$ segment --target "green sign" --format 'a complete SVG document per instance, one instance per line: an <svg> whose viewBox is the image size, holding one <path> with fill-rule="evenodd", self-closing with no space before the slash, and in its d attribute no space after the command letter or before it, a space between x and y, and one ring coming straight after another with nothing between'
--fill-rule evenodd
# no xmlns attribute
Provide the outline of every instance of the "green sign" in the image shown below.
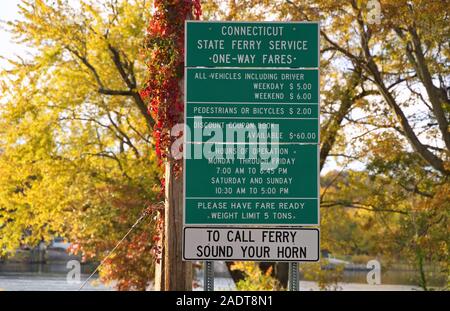
<svg viewBox="0 0 450 311"><path fill-rule="evenodd" d="M223 225L246 224L268 225L272 224L289 225L319 225L318 220L318 198L284 198L280 199L270 198L242 198L222 197L220 198L186 198L185 203L185 224L198 225Z"/></svg>
<svg viewBox="0 0 450 311"><path fill-rule="evenodd" d="M237 119L233 117L219 118L195 116L187 117L186 124L194 132L190 139L188 136L186 142L212 142L228 140L228 142L251 143L255 143L267 140L272 142L289 143L318 143L318 119L302 118L277 118L261 117L252 119L248 118Z"/></svg>
<svg viewBox="0 0 450 311"><path fill-rule="evenodd" d="M186 26L185 110L184 153L184 224L189 225L238 225L242 224L263 225L319 225L319 113L319 69L318 47L319 27L317 23L278 23L194 22L187 21Z"/></svg>
<svg viewBox="0 0 450 311"><path fill-rule="evenodd" d="M254 67L317 68L319 51L319 27L318 23L291 22L287 23L261 22L206 22L186 21L186 67Z"/></svg>
<svg viewBox="0 0 450 311"><path fill-rule="evenodd" d="M185 224L192 224L266 223L275 224L318 224L318 191L319 187L317 178L318 162L318 148L317 144L301 145L279 145L263 147L257 145L195 144L188 144L186 152L185 167L192 173L186 174L185 184L186 212ZM194 154L204 154L201 159L192 158ZM261 162L268 164L267 167L262 166ZM195 152L195 148L204 150ZM237 156L228 157L231 153ZM206 154L212 154L206 159Z"/></svg>
<svg viewBox="0 0 450 311"><path fill-rule="evenodd" d="M225 118L231 116L235 118L257 118L259 119L268 117L275 118L287 118L298 119L300 118L317 119L319 114L319 108L317 104L302 104L302 105L278 103L257 104L251 105L248 103L218 103L206 102L202 103L196 102L190 102L186 109L187 118L192 118L197 116L208 117L220 117Z"/></svg>
<svg viewBox="0 0 450 311"><path fill-rule="evenodd" d="M235 103L239 102L246 103L284 103L303 104L308 103L318 105L318 84L319 74L317 69L302 70L296 69L234 69L212 68L188 68L186 72L187 102L231 102Z"/></svg>
<svg viewBox="0 0 450 311"><path fill-rule="evenodd" d="M234 129L249 129L243 132L246 136L245 141L250 142L251 129L258 129L262 133L265 128L270 138L274 138L283 143L317 143L319 126L318 83L318 70L276 69L223 69L212 68L208 69L188 68L186 72L186 123L190 129L204 131L209 129L210 135L197 135L186 141L199 142L204 142L217 131L213 129L220 127L223 136ZM271 134L275 125L277 132L275 137Z"/></svg>

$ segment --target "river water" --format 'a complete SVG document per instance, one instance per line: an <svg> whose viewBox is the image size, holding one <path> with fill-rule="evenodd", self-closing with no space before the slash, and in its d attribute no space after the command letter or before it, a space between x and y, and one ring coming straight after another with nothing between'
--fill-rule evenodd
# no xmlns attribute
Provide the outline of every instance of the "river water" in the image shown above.
<svg viewBox="0 0 450 311"><path fill-rule="evenodd" d="M80 282L75 282L71 279L67 281L67 274L69 270L64 264L53 264L49 265L41 264L7 263L0 263L0 290L13 291L74 291L79 290L82 283L94 269L94 265L81 265L81 271ZM382 285L368 285L366 279L367 272L363 271L344 271L344 281L331 289L340 290L420 290L417 286L417 275L414 271L406 270L399 271L388 271L382 274L381 279ZM226 270L224 264L220 265L218 262L215 283L216 290L235 290L236 288L233 281ZM90 291L109 291L114 290L112 286L102 284L96 275L83 287L83 290ZM446 285L446 277L441 274L437 275L429 275L430 279L430 286L441 287ZM301 290L320 290L315 282L300 280L300 286ZM197 283L200 285L194 290L202 290L203 277L201 270L197 274Z"/></svg>
<svg viewBox="0 0 450 311"><path fill-rule="evenodd" d="M96 267L91 264L85 264L80 266L81 273L79 279L75 279L71 277L67 278L69 270L64 263L40 264L18 263L0 263L0 290L15 291L75 291L79 290L83 282L87 279L89 275ZM83 288L83 290L96 291L101 291L114 290L109 286L103 284L98 280L98 276L94 276Z"/></svg>

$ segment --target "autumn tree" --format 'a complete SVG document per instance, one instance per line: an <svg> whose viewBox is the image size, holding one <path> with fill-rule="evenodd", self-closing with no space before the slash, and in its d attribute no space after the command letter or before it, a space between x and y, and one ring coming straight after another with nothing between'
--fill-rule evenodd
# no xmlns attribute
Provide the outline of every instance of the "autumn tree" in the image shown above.
<svg viewBox="0 0 450 311"><path fill-rule="evenodd" d="M337 253L351 253L363 249L372 254L395 255L388 248L405 251L398 252L415 263L419 271L423 270L423 261L448 262L448 206L449 151L449 123L450 105L448 96L449 80L449 3L445 1L434 1L286 0L268 1L264 0L229 1L225 4L208 0L204 6L204 17L228 20L270 20L321 21L321 125L320 166L321 170L331 165L340 168L327 174L327 184L322 183L321 197L322 235L323 246ZM337 241L338 231L350 222L361 229L342 243ZM359 173L349 169L355 166L366 172ZM380 241L370 230L387 239ZM363 246L370 238L374 247ZM423 277L420 282L426 289L426 281ZM381 225L388 219L389 227Z"/></svg>
<svg viewBox="0 0 450 311"><path fill-rule="evenodd" d="M423 266L426 260L441 263L448 261L448 239L445 235L448 225L448 192L450 137L448 125L450 106L447 90L449 47L447 43L449 31L448 3L437 1L380 1L379 21L371 19L369 3L364 1L342 1L335 5L326 1L306 7L306 3L287 2L296 18L327 20L330 16L329 22L324 22L321 33L325 54L337 55L336 60L347 64L344 70L359 76L360 84L346 89L351 92L367 93L372 96L363 99L353 97L352 111L341 120L352 129L360 129L360 134L344 140L354 148L350 155L363 161L369 174L369 184L360 186L369 193L352 201L350 192L343 202L336 202L322 193L322 206L356 207L384 214L376 217L394 217L395 221L390 233L381 231L381 236L389 236L397 251L402 250L415 262L420 274L420 285L427 289ZM339 113L332 115L325 127L325 138L322 143L321 155L330 140L328 125L340 120ZM354 194L356 180L348 185ZM346 103L341 100L338 112ZM383 246L382 239L372 238ZM366 182L365 176L359 176ZM395 216L386 213L400 214Z"/></svg>
<svg viewBox="0 0 450 311"><path fill-rule="evenodd" d="M150 2L143 0L80 0L76 7L68 1L25 0L21 6L22 19L9 24L8 28L18 42L28 46L29 54L10 60L9 68L1 72L0 122L0 252L5 256L21 245L32 245L60 234L73 243L73 251L79 251L87 257L101 259L149 206L154 210L161 209L161 163L170 145L166 131L179 119L180 90L174 82L179 80L180 55L169 35L179 36L172 30L166 33L159 23L148 23L156 19ZM351 0L226 0L202 0L203 19L228 20L317 20L321 22L321 136L320 167L323 173L321 194L322 246L338 254L362 254L409 260L418 268L421 286L429 288L424 267L426 262L438 263L448 271L449 155L449 29L449 1L381 0L378 12L371 1ZM145 289L153 276L155 227L154 218L147 217L101 271L104 279L117 281L119 289ZM147 54L140 57L144 42ZM171 14L181 13L176 10L162 10Z"/></svg>
<svg viewBox="0 0 450 311"><path fill-rule="evenodd" d="M70 1L22 1L20 7L21 19L9 23L7 27L17 42L27 46L29 53L9 60L8 70L3 70L1 76L2 87L0 116L0 252L6 256L22 245L32 246L42 240L47 242L56 236L62 236L72 243L72 251L82 254L84 259L102 260L145 210L159 208L161 171L153 148L152 127L154 123L139 92L146 71L140 53L151 6L149 1L142 0L130 1L80 1L76 6ZM153 277L155 224L152 217L146 217L102 269L102 277L106 280L115 280L119 289L146 289Z"/></svg>

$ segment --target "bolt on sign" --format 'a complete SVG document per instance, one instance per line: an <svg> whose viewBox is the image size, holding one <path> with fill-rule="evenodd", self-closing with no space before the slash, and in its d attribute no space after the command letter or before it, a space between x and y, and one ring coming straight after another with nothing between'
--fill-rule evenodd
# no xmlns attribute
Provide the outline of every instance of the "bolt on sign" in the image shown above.
<svg viewBox="0 0 450 311"><path fill-rule="evenodd" d="M212 22L186 21L185 56L185 107L184 152L184 244L183 259L188 260L241 260L318 261L319 237L318 229L299 228L299 226L319 226L319 220L319 100L319 24L314 22ZM263 237L268 233L284 236L296 235L296 239L278 244ZM253 245L249 245L242 241L230 241L224 238L235 231L251 238ZM249 246L260 246L257 251L243 252ZM211 232L220 236L219 241L211 240ZM278 229L261 229L254 226L274 227ZM212 252L213 248L221 251L220 256ZM239 230L222 226L239 226Z"/></svg>

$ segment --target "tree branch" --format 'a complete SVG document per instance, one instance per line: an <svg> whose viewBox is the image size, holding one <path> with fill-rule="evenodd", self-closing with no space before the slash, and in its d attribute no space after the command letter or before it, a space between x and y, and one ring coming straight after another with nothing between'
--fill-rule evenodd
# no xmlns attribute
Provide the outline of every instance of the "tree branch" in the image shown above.
<svg viewBox="0 0 450 311"><path fill-rule="evenodd" d="M120 96L133 96L134 93L132 91L126 90L114 90L102 88L99 88L98 91L101 94L105 95Z"/></svg>
<svg viewBox="0 0 450 311"><path fill-rule="evenodd" d="M410 214L409 213L405 211L393 209L385 208L375 208L374 206L357 202L351 202L340 200L336 200L338 201L329 201L321 202L320 206L324 208L328 208L338 206L340 206L344 208L349 208L360 209L369 211L374 212L385 212L396 213L406 215Z"/></svg>
<svg viewBox="0 0 450 311"><path fill-rule="evenodd" d="M367 33L365 30L365 26L361 16L361 12L358 8L357 19L359 27L360 42L366 59L367 65L364 69L374 77L375 84L386 101L389 106L393 109L403 129L405 135L416 152L435 169L446 175L450 175L450 171L445 168L443 160L438 157L429 150L421 143L411 126L406 116L401 108L398 104L395 99L386 86L383 80L377 65L374 60L370 52L369 43L369 38Z"/></svg>
<svg viewBox="0 0 450 311"><path fill-rule="evenodd" d="M152 118L149 113L146 105L137 91L135 91L136 87L136 82L135 84L136 79L134 77L130 79L131 73L130 75L126 72L125 67L128 67L122 63L119 51L115 48L112 45L108 44L108 48L111 53L113 62L115 66L128 88L129 88L130 94L133 97L134 101L142 115L144 116L147 122L147 125L150 129L154 126L155 122ZM128 66L132 68L132 65Z"/></svg>

